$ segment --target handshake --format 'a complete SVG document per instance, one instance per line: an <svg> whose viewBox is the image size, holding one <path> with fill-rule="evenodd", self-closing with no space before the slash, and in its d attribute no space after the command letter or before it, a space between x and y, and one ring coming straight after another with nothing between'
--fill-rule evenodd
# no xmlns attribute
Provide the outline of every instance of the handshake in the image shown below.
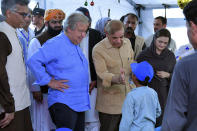
<svg viewBox="0 0 197 131"><path fill-rule="evenodd" d="M112 79L112 83L115 84L125 84L125 73L124 69L121 68L120 71L120 75L116 76L113 76Z"/></svg>

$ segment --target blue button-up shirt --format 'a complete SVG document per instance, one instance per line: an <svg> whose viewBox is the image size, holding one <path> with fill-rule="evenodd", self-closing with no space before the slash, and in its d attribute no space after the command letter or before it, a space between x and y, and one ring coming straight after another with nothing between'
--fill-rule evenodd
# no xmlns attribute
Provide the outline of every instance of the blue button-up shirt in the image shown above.
<svg viewBox="0 0 197 131"><path fill-rule="evenodd" d="M89 87L88 64L87 60L83 54L79 46L72 43L66 35L65 35L63 31L61 34L49 40L36 52L32 55L28 61L28 65L37 79L35 83L35 84L42 85L47 85L53 77L57 80L67 80L69 81L64 84L66 84L70 87L68 89L64 89L64 92L50 88L49 87L48 97L48 101L49 107L55 103L61 103L65 104L75 111L80 112L88 110L90 108L89 101L88 91Z"/></svg>
<svg viewBox="0 0 197 131"><path fill-rule="evenodd" d="M148 87L144 86L143 87L139 87L132 89L133 90L129 93L128 94L124 102L122 110L122 117L119 131L154 131L155 129L156 117L159 117L161 113L161 110L157 94L154 90Z"/></svg>

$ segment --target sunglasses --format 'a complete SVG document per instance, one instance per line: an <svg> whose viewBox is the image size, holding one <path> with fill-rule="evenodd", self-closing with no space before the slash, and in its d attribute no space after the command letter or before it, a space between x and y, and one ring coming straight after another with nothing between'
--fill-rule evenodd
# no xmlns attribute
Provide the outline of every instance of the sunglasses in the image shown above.
<svg viewBox="0 0 197 131"><path fill-rule="evenodd" d="M27 13L15 11L14 12L20 15L24 18L27 17L31 18L31 14L29 13Z"/></svg>

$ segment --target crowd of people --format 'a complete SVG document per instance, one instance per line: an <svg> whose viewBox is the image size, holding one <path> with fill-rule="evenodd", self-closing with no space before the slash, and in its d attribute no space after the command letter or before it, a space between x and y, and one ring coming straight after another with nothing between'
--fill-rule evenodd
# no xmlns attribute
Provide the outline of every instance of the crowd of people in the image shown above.
<svg viewBox="0 0 197 131"><path fill-rule="evenodd" d="M197 73L195 69L195 63L197 62L195 49L197 48L197 0L193 0L187 4L183 11L186 21L186 26L189 40L192 46L187 45L184 49L188 50L193 49L191 55L187 56L180 52L176 53L176 42L171 38L171 34L167 27L167 18L159 16L154 19L154 33L146 39L135 34L135 30L138 24L138 17L135 13L130 13L120 16L120 20L116 20L106 17L99 19L96 24L95 29L91 28L92 19L87 8L80 7L73 11L68 17L62 9L51 9L45 10L36 6L32 11L28 6L30 0L1 0L1 4L2 16L0 16L0 131L132 131L152 131L156 130L169 131L181 131L183 130L192 131L196 129L196 118L197 101L196 89L197 81L193 79ZM31 23L35 26L34 31L29 27Z"/></svg>

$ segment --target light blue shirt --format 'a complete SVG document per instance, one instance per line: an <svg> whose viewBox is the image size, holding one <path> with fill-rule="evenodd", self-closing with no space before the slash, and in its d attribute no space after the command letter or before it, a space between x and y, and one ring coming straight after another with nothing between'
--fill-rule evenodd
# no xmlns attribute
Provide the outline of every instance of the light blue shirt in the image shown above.
<svg viewBox="0 0 197 131"><path fill-rule="evenodd" d="M155 128L156 118L160 116L161 112L161 110L157 94L154 90L146 86L142 86L144 87L133 88L131 92L129 92L124 102L122 110L122 117L120 125L119 131L154 131Z"/></svg>
<svg viewBox="0 0 197 131"><path fill-rule="evenodd" d="M21 45L22 45L24 58L25 62L26 65L27 63L27 52L30 40L35 36L33 31L29 28L28 27L28 32L27 32L22 28L18 29L17 30L17 35Z"/></svg>
<svg viewBox="0 0 197 131"><path fill-rule="evenodd" d="M48 40L43 46L28 59L28 65L32 71L37 80L36 80L35 84L42 85L47 85L53 77L57 80L69 80L66 84L70 87L68 89L64 89L64 92L50 88L49 87L48 98L48 103L49 107L54 104L57 103L61 103L65 104L75 111L80 112L90 109L88 90L89 90L88 63L79 46L72 43L66 35L62 32L57 36L53 38Z"/></svg>

